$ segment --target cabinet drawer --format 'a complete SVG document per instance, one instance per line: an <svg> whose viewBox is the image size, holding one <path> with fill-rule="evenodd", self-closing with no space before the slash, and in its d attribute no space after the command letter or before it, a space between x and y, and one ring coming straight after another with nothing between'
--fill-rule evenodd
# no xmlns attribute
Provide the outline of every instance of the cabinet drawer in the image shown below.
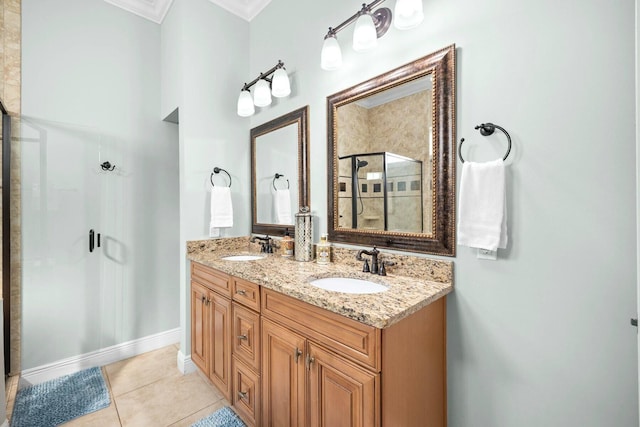
<svg viewBox="0 0 640 427"><path fill-rule="evenodd" d="M233 354L259 373L260 365L260 316L255 312L246 308L235 302L234 301L233 306L232 347Z"/></svg>
<svg viewBox="0 0 640 427"><path fill-rule="evenodd" d="M381 351L380 345L381 333L379 329L361 323L268 289L262 288L262 314L287 326L292 329L300 332L327 347L353 360L379 371L380 367Z"/></svg>
<svg viewBox="0 0 640 427"><path fill-rule="evenodd" d="M230 276L214 269L192 261L191 266L191 279L227 297L231 297L231 281Z"/></svg>
<svg viewBox="0 0 640 427"><path fill-rule="evenodd" d="M259 419L260 411L260 377L256 374L239 359L234 356L233 361L233 388L232 403L234 408L245 423L249 426L258 426L260 421Z"/></svg>
<svg viewBox="0 0 640 427"><path fill-rule="evenodd" d="M237 301L250 308L258 312L260 311L260 288L257 284L237 278L233 278L233 300Z"/></svg>

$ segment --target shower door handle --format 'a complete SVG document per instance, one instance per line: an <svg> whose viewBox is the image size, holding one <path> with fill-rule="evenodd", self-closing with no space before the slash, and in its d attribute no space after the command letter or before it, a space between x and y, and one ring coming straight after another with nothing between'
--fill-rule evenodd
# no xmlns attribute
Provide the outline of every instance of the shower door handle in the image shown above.
<svg viewBox="0 0 640 427"><path fill-rule="evenodd" d="M89 232L89 251L90 253L93 252L95 244L94 242L95 238L95 233L93 229L90 229Z"/></svg>

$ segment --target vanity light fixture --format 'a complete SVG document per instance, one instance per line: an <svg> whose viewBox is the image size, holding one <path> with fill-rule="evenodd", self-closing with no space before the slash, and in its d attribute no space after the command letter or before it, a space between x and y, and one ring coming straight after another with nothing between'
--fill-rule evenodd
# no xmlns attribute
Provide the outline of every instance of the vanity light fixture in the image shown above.
<svg viewBox="0 0 640 427"><path fill-rule="evenodd" d="M326 70L336 70L342 65L342 56L336 34L354 22L356 23L353 35L353 50L360 52L365 52L374 49L377 45L377 39L383 36L391 25L392 13L389 8L382 7L372 12L374 8L386 0L376 0L367 5L363 3L360 10L336 27L330 27L328 32L324 39L321 55L321 67ZM394 13L395 17L394 26L401 30L413 28L419 25L424 18L422 0L396 0Z"/></svg>
<svg viewBox="0 0 640 427"><path fill-rule="evenodd" d="M290 82L283 62L279 60L276 65L266 72L260 73L258 77L249 83L244 84L239 95L237 103L237 114L242 117L249 117L255 113L255 106L261 107L265 107L271 104L272 100L272 96L279 98L288 96L291 93ZM253 98L249 89L255 85Z"/></svg>

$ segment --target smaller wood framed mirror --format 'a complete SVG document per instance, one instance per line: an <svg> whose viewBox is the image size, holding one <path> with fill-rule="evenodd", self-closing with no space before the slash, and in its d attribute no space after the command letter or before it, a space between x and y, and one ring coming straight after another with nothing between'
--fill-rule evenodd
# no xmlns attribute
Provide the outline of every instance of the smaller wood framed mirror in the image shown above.
<svg viewBox="0 0 640 427"><path fill-rule="evenodd" d="M252 234L284 235L286 228L293 236L295 215L301 206L309 206L309 175L308 158L309 154L308 137L308 105L253 128L250 133L251 148Z"/></svg>

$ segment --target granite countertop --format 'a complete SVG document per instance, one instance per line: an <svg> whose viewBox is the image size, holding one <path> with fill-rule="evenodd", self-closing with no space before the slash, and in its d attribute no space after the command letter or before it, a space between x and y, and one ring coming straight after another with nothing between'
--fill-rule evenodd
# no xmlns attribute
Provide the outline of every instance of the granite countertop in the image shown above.
<svg viewBox="0 0 640 427"><path fill-rule="evenodd" d="M386 328L449 293L453 290L452 273L452 262L404 255L388 254L381 250L381 259L396 262L396 266L387 267L387 277L361 272L361 262L354 260L357 251L332 247L332 258L336 261L326 265L320 265L313 262L300 262L274 254L259 254L249 242L247 237L187 242L187 255L189 259L236 277L241 278L278 292L377 328ZM350 294L323 290L310 284L311 280L326 277L345 277L362 279L386 285L390 288L385 292L373 294ZM265 255L262 259L251 261L230 261L222 259L228 255Z"/></svg>

